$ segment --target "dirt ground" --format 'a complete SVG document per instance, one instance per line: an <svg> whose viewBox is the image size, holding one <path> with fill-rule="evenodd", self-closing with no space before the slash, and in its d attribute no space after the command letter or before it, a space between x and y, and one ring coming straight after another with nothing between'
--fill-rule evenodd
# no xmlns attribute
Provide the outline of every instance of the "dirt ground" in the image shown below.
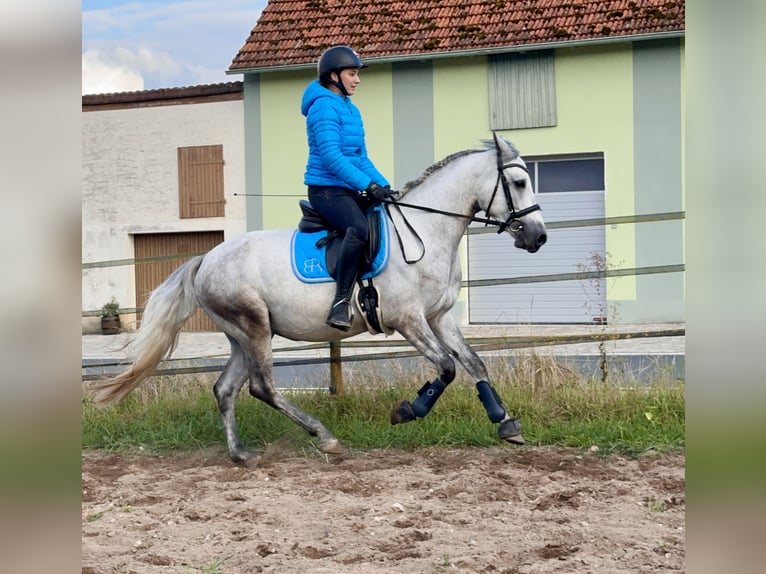
<svg viewBox="0 0 766 574"><path fill-rule="evenodd" d="M209 574L269 573L304 574L440 573L461 572L500 574L569 572L590 573L684 572L685 479L683 455L649 455L634 459L577 450L506 446L489 449L355 452L336 458L268 452L251 467L233 466L220 450L179 457L132 457L84 451L82 458L82 574L204 573Z"/></svg>

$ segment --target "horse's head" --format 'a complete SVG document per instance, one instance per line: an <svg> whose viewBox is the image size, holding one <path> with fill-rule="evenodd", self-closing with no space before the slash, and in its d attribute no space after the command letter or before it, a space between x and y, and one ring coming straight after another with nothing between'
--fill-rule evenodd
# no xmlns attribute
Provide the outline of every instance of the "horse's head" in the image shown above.
<svg viewBox="0 0 766 574"><path fill-rule="evenodd" d="M536 203L532 183L525 163L515 146L502 137L494 133L494 139L497 162L497 180L486 210L487 216L496 218L504 222L499 227L498 234L506 230L514 237L516 247L534 254L547 240L547 232L543 219L540 206ZM505 201L495 198L501 188Z"/></svg>

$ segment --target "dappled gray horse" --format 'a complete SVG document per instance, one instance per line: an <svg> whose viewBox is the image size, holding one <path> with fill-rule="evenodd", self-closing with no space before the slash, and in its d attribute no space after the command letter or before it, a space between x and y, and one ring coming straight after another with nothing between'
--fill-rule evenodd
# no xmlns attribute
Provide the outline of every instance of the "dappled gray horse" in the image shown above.
<svg viewBox="0 0 766 574"><path fill-rule="evenodd" d="M509 415L491 384L483 361L467 343L450 312L462 287L458 247L468 225L474 220L495 225L512 236L516 247L535 253L547 240L546 230L526 166L515 146L497 135L484 148L460 151L429 167L419 179L406 185L398 201L388 206L392 225L401 232L402 246L392 247L387 266L374 280L380 296L379 317L386 332L396 331L438 368L438 378L425 384L412 403L403 399L391 412L391 424L405 423L426 416L444 390L456 378L456 358L475 381L479 398L501 439L523 445L519 422ZM249 380L249 393L286 415L318 440L318 448L325 453L339 453L343 449L334 435L317 419L293 405L275 388L272 376L272 336L277 335L291 340L321 342L348 338L368 329L358 307L350 331L342 332L325 325L325 314L336 290L333 283L309 284L300 281L291 270L291 230L252 231L221 243L205 255L192 258L173 272L148 298L141 325L131 344L132 363L123 373L94 385L94 399L98 404L121 400L153 373L163 358L171 357L181 327L199 305L228 337L232 353L214 388L232 461L243 462L256 454L244 448L235 422L234 403L243 384ZM482 210L487 218L475 217Z"/></svg>

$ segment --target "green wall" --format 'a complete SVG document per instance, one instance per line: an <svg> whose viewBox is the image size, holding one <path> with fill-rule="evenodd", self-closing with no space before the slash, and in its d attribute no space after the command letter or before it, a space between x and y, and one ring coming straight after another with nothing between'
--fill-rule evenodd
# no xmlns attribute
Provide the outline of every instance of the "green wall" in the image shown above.
<svg viewBox="0 0 766 574"><path fill-rule="evenodd" d="M300 216L298 201L306 196L306 188L303 182L308 150L304 116L300 113L300 103L305 88L315 77L312 70L298 72L280 72L246 76L245 97L247 176L248 193L265 195L261 197L248 197L248 229L271 229L292 228L296 226ZM364 70L361 83L354 101L363 114L367 135L368 153L381 171L387 175L393 173L392 114L390 66L381 66L375 71Z"/></svg>
<svg viewBox="0 0 766 574"><path fill-rule="evenodd" d="M262 134L260 106L260 85L261 79L260 75L251 74L244 77L244 104L245 109L244 118L245 127L244 131L245 167L245 179L247 196L243 199L246 203L246 221L248 230L263 229L263 198L259 195L263 193L262 174ZM238 201L238 198L232 198L231 201Z"/></svg>
<svg viewBox="0 0 766 574"><path fill-rule="evenodd" d="M633 111L635 128L633 134L634 190L634 212L640 214L681 211L683 207L683 181L682 54L679 40L637 44L633 50ZM621 318L627 322L661 322L670 317L684 318L684 282L682 273L636 276L636 299L617 302ZM673 220L635 225L635 243L636 267L678 264L684 262L683 221Z"/></svg>
<svg viewBox="0 0 766 574"><path fill-rule="evenodd" d="M603 152L605 160L606 216L683 210L683 111L682 104L683 44L677 40L558 49L555 53L557 125L553 127L513 130L501 132L518 146L524 157L577 153ZM396 188L418 175L432 163L458 150L477 146L481 140L491 137L489 125L488 64L485 57L460 58L373 65L361 72L362 82L354 99L364 118L369 155ZM299 216L297 201L306 194L302 181L307 151L304 119L300 112L300 100L306 84L314 78L313 71L275 72L245 76L247 192L280 197L248 197L248 229L295 227ZM683 321L683 274L629 277L608 281L608 301L618 306L618 319L623 322ZM606 249L615 268L683 262L683 225L680 221L651 224L625 224L606 227Z"/></svg>

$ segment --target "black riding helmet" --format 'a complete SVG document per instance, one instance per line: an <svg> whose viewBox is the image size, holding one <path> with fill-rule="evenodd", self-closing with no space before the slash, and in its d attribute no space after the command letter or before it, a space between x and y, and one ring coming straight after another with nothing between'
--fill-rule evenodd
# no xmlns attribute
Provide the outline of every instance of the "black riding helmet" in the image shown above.
<svg viewBox="0 0 766 574"><path fill-rule="evenodd" d="M357 52L347 46L339 45L326 49L320 57L317 66L317 75L319 80L323 85L328 83L334 85L339 88L344 95L349 96L342 82L333 81L330 76L331 72L335 72L339 74L343 69L350 68L363 68L368 67L363 64Z"/></svg>

